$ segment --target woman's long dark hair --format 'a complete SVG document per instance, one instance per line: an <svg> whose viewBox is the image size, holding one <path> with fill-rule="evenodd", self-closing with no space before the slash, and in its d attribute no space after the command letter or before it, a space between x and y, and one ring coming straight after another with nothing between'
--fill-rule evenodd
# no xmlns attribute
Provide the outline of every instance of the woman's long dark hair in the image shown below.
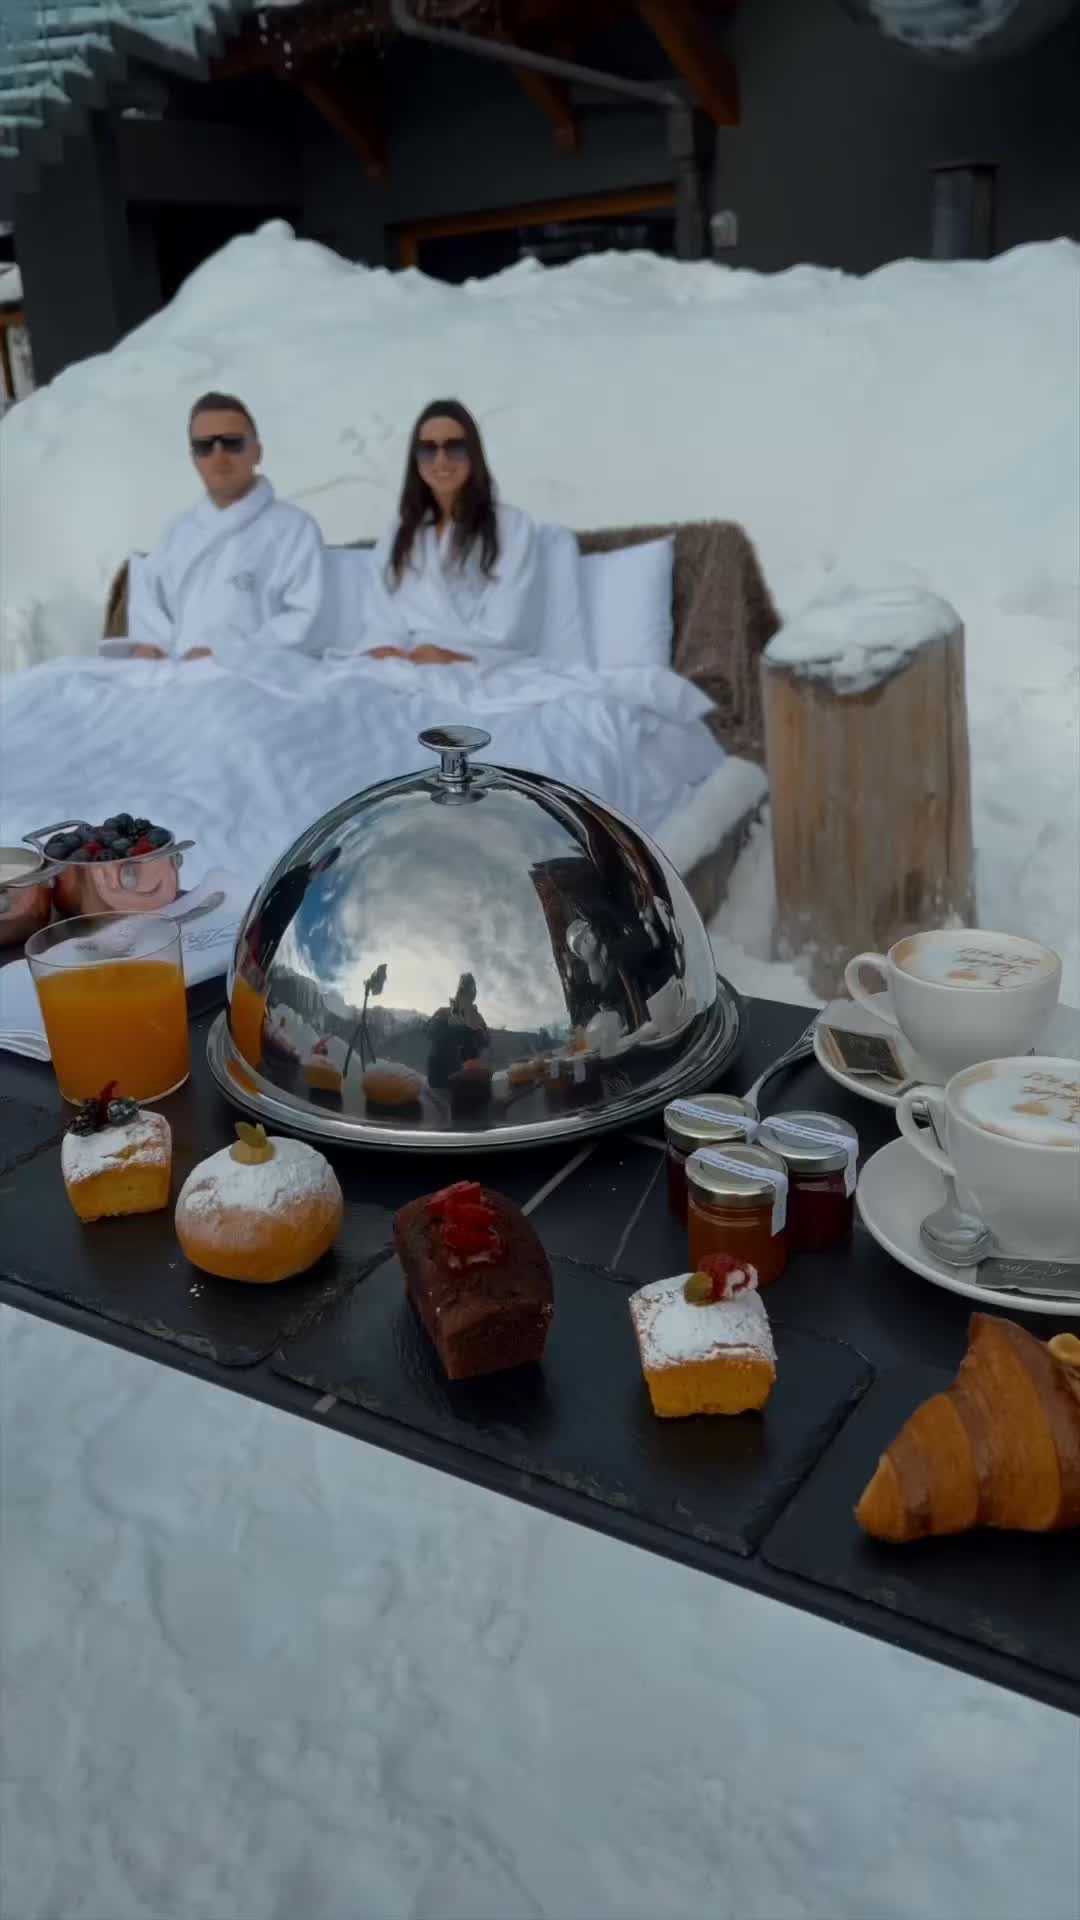
<svg viewBox="0 0 1080 1920"><path fill-rule="evenodd" d="M462 404L449 398L432 401L419 416L411 436L407 464L399 506L399 523L392 547L388 571L391 584L398 587L410 559L416 536L421 527L436 523L439 512L435 497L422 475L417 457L424 426L434 418L449 418L463 430L470 466L470 476L461 492L455 512L451 549L454 564L461 569L474 548L478 546L481 570L490 579L498 557L498 537L495 490L476 420Z"/></svg>

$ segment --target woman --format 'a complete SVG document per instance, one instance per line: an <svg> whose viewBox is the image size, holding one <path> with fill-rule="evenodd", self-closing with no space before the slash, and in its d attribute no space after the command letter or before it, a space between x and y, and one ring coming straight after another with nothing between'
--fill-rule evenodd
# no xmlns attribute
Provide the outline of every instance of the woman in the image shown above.
<svg viewBox="0 0 1080 1920"><path fill-rule="evenodd" d="M372 656L406 658L417 664L505 658L530 650L537 541L533 522L520 510L498 504L477 424L467 409L454 400L437 400L424 409L413 430L397 520L376 547L366 635Z"/></svg>

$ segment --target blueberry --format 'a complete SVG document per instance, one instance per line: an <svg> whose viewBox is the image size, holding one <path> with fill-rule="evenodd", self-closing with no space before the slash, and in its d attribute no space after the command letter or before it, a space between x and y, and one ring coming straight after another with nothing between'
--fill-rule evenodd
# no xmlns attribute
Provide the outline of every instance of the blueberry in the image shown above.
<svg viewBox="0 0 1080 1920"><path fill-rule="evenodd" d="M114 858L121 858L129 854L133 843L130 838L118 835L113 837L111 841L111 851Z"/></svg>
<svg viewBox="0 0 1080 1920"><path fill-rule="evenodd" d="M93 856L89 855L82 846L73 850L69 858L77 862L85 862L91 860Z"/></svg>
<svg viewBox="0 0 1080 1920"><path fill-rule="evenodd" d="M45 855L51 859L61 859L67 856L70 844L67 835L56 834L52 836L45 842L44 849Z"/></svg>
<svg viewBox="0 0 1080 1920"><path fill-rule="evenodd" d="M167 845L172 838L170 831L161 827L151 827L146 831L145 836L155 848Z"/></svg>
<svg viewBox="0 0 1080 1920"><path fill-rule="evenodd" d="M114 831L119 830L119 820L117 816L111 816L102 823L105 830L110 831Z"/></svg>
<svg viewBox="0 0 1080 1920"><path fill-rule="evenodd" d="M130 813L125 812L115 816L114 825L114 830L126 835L133 834L135 823Z"/></svg>

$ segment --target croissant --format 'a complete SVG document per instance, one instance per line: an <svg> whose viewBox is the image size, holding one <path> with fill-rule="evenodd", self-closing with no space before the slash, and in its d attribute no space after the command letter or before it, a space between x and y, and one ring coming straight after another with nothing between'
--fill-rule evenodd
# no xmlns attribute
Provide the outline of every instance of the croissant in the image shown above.
<svg viewBox="0 0 1080 1920"><path fill-rule="evenodd" d="M881 1459L854 1512L861 1528L875 1538L896 1543L984 1527L1042 1532L1080 1526L1080 1338L1064 1333L1045 1343L1011 1321L976 1313L970 1323L969 1346L953 1386L918 1407Z"/></svg>

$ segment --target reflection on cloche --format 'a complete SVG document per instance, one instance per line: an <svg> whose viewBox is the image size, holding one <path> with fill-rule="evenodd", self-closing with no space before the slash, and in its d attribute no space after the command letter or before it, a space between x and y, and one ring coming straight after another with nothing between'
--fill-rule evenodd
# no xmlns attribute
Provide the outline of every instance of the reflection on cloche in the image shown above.
<svg viewBox="0 0 1080 1920"><path fill-rule="evenodd" d="M537 774L469 761L490 739L477 728L434 728L419 737L440 763L372 787L344 802L309 828L270 872L248 909L230 969L228 1010L211 1031L208 1057L219 1084L234 1101L271 1123L342 1143L438 1149L513 1146L625 1124L715 1077L736 1048L741 1023L737 997L717 976L707 935L685 887L663 854L634 825L588 794Z"/></svg>

